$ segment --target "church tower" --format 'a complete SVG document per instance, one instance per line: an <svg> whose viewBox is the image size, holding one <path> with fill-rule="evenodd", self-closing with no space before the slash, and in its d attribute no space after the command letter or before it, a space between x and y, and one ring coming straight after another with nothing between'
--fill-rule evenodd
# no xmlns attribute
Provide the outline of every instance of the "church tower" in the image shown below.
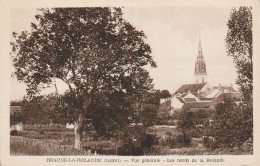
<svg viewBox="0 0 260 166"><path fill-rule="evenodd" d="M194 76L194 80L196 84L201 83L206 83L207 81L207 75L206 66L203 56L201 44L201 42L199 39L198 53L197 58L195 64Z"/></svg>

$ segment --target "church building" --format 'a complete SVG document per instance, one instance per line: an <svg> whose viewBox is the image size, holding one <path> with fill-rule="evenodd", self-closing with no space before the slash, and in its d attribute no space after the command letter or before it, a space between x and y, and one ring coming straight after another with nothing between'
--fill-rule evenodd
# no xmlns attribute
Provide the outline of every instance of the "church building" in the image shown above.
<svg viewBox="0 0 260 166"><path fill-rule="evenodd" d="M201 42L199 39L198 52L197 57L195 62L194 79L194 83L190 84L185 84L176 90L175 95L177 96L189 93L191 93L196 96L202 98L200 97L204 97L210 89L209 90L209 86L207 82L207 75L206 64L204 59L202 49Z"/></svg>
<svg viewBox="0 0 260 166"><path fill-rule="evenodd" d="M207 75L206 64L203 57L202 49L201 45L201 41L199 41L198 52L197 58L195 63L194 78L194 83L199 84L199 83L203 83L207 82Z"/></svg>
<svg viewBox="0 0 260 166"><path fill-rule="evenodd" d="M237 101L241 101L241 93L234 90L231 83L229 88L229 86L223 86L220 84L217 86L210 86L208 82L207 74L206 63L204 59L202 48L201 41L199 40L197 57L195 61L194 78L193 83L185 84L181 85L175 92L167 101L167 103L162 103L159 112L163 111L165 112L169 112L170 115L173 115L175 111L179 111L185 106L189 107L192 110L213 109L219 100L225 96L233 98L237 100Z"/></svg>

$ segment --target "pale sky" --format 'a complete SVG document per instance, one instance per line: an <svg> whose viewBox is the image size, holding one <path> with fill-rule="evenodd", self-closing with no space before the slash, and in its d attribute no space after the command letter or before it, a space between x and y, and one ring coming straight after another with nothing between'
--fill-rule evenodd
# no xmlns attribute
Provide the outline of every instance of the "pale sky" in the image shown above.
<svg viewBox="0 0 260 166"><path fill-rule="evenodd" d="M199 36L200 36L204 58L206 63L208 76L208 82L212 85L219 85L217 84L228 85L233 84L235 88L236 70L232 62L232 58L227 56L225 46L225 37L227 32L227 28L226 24L230 15L231 7L152 7L148 8L140 7L128 7L123 9L125 19L138 29L143 30L147 37L147 43L152 47L152 55L158 66L157 68L149 69L151 77L154 79L155 88L161 90L166 89L173 93L183 84L193 83L193 78L195 61L198 51ZM19 32L26 29L30 29L30 23L35 19L34 17L36 9L13 9L10 13L10 32L14 31ZM11 87L10 94L11 100L20 99L26 94L25 90L26 86L22 83L17 83L17 79L11 78L10 83ZM58 89L61 94L67 87L58 80ZM48 90L45 90L44 94L54 91L54 87Z"/></svg>

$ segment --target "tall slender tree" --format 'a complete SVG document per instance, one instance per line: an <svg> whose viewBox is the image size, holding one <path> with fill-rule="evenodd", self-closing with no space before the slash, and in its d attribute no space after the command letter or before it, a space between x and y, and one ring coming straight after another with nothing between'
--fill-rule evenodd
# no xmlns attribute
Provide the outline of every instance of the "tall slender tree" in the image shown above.
<svg viewBox="0 0 260 166"><path fill-rule="evenodd" d="M36 15L37 23L31 23L31 32L25 31L20 34L13 32L15 42L11 43L12 47L12 58L15 69L14 75L18 80L26 83L27 87L27 93L30 98L39 93L41 89L51 84L54 78L62 80L68 87L71 98L70 102L74 109L79 112L75 130L75 148L79 150L82 146L82 134L84 126L85 116L91 107L95 94L104 91L112 92L117 91L123 91L127 92L131 90L135 91L148 88L151 84L144 82L139 82L138 87L132 82L127 80L141 79L145 74L137 74L140 73L148 73L143 67L150 64L153 68L157 66L150 54L151 50L150 46L143 41L146 37L143 31L139 31L122 17L123 14L121 8L46 8L41 10L41 14Z"/></svg>
<svg viewBox="0 0 260 166"><path fill-rule="evenodd" d="M227 52L229 56L233 57L234 63L237 69L238 76L236 82L239 85L244 97L245 101L252 101L253 85L253 63L252 56L253 58L252 31L252 11L251 13L252 8L250 7L240 7L238 10L234 8L231 12L230 17L227 24L228 28L228 30L226 38L226 42Z"/></svg>

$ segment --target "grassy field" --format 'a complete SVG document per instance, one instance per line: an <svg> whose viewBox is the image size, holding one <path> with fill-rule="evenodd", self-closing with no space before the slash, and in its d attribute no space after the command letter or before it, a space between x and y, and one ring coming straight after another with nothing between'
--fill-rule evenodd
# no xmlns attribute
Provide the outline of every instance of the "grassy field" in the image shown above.
<svg viewBox="0 0 260 166"><path fill-rule="evenodd" d="M170 149L166 146L153 146L152 149L145 155L251 155L254 153L251 151L246 151L239 149L223 148L212 151L206 150L205 148L191 147L187 148L187 147L182 148ZM31 155L35 156L54 155L84 155L79 152L71 151L67 151L61 152L53 151L52 149L43 147L39 145L34 145L28 146L22 143L18 142L11 142L10 147L11 151L11 155ZM111 150L110 154L102 153L97 152L98 155L116 155L115 150ZM92 154L93 156L93 151Z"/></svg>
<svg viewBox="0 0 260 166"><path fill-rule="evenodd" d="M117 155L117 148L120 147L121 143L116 141L113 139L106 139L95 136L95 133L89 131L87 132L83 132L83 139L85 152L77 152L72 148L61 151L62 150L55 150L52 148L44 146L41 146L41 144L25 144L24 142L12 141L16 139L11 139L10 147L11 155L75 155L86 155L86 151L91 151L92 155L96 151L100 155ZM159 143L153 146L153 147L144 153L147 155L242 155L253 154L252 150L246 150L234 148L219 148L212 151L208 150L203 146L201 138L193 138L192 143L190 147L171 148L168 146L164 146ZM32 129L22 132L18 132L19 137L25 139L38 141L53 145L62 146L68 146L73 147L74 143L74 131L70 129L63 129L59 130L44 128L42 128L37 131ZM151 127L147 129L150 134L156 134L156 136L162 139L166 135L180 135L181 133L178 129L170 127L160 127Z"/></svg>
<svg viewBox="0 0 260 166"><path fill-rule="evenodd" d="M85 155L86 151L91 151L91 153L97 152L99 154L103 154L108 155L115 154L117 143L114 139L107 140L99 138L99 139L95 138L95 134L92 132L83 132L83 151L77 151L73 150L74 140L74 130L68 129L64 129L60 131L56 131L47 129L42 129L42 128L37 131L33 130L18 132L18 136L16 136L17 139L11 139L10 145L10 149L11 155ZM72 147L68 148L64 151L51 148L52 145L59 147ZM26 145L22 140L28 140ZM50 145L50 148L45 146Z"/></svg>

